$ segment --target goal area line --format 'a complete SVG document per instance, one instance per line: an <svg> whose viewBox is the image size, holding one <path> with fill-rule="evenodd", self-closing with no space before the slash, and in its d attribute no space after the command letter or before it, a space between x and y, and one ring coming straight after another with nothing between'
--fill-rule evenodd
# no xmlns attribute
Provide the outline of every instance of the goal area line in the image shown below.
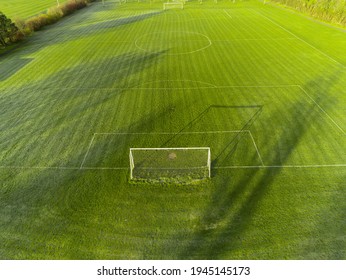
<svg viewBox="0 0 346 280"><path fill-rule="evenodd" d="M281 168L287 169L291 168L293 169L294 168L298 169L303 168L317 168L336 167L346 167L346 164L326 164L324 165L266 165L260 166L262 165L254 166L233 166L215 167L211 168L214 169L262 169Z"/></svg>

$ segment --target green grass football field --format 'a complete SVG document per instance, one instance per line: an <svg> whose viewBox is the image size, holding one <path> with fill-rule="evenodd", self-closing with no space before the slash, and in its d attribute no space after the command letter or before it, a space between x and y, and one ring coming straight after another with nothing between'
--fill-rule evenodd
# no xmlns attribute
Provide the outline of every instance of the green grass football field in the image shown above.
<svg viewBox="0 0 346 280"><path fill-rule="evenodd" d="M346 31L318 22L288 10L254 1L235 2L188 1L183 9L162 10L162 2L125 3L121 5L106 1L106 6L96 3L36 33L15 50L0 56L0 259L345 259L346 165ZM135 184L130 182L129 149L143 147L211 147L211 178L196 184Z"/></svg>

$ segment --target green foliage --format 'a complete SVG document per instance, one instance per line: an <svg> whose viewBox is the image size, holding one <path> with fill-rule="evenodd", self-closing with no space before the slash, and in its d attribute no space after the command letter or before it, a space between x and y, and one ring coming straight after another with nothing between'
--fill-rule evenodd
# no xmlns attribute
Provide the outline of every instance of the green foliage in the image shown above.
<svg viewBox="0 0 346 280"><path fill-rule="evenodd" d="M87 2L84 0L68 0L67 2L59 6L62 12L65 16L70 14L77 10L84 8L86 5L87 7Z"/></svg>
<svg viewBox="0 0 346 280"><path fill-rule="evenodd" d="M29 18L25 23L28 28L33 31L36 31L42 28L44 26L49 24L47 23L49 23L47 14L41 14L34 17Z"/></svg>
<svg viewBox="0 0 346 280"><path fill-rule="evenodd" d="M47 14L52 20L52 21L56 22L57 21L64 16L63 12L62 11L59 7L55 6L53 7L52 7L47 10Z"/></svg>
<svg viewBox="0 0 346 280"><path fill-rule="evenodd" d="M0 44L4 47L8 45L10 43L14 41L16 33L17 33L18 29L14 23L1 12L0 13Z"/></svg>
<svg viewBox="0 0 346 280"><path fill-rule="evenodd" d="M275 2L281 3L285 5L290 6L300 11L309 13L311 15L316 18L322 19L323 20L341 25L346 26L346 0L272 0Z"/></svg>
<svg viewBox="0 0 346 280"><path fill-rule="evenodd" d="M25 20L17 17L14 21L19 30L18 29L17 35L20 37L15 41L19 41L32 34L33 30L27 25Z"/></svg>

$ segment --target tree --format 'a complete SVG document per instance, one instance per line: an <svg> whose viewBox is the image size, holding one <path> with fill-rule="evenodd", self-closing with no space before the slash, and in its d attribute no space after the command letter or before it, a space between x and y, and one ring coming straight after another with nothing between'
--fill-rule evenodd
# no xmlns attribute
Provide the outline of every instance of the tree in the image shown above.
<svg viewBox="0 0 346 280"><path fill-rule="evenodd" d="M13 36L15 35L18 30L18 29L14 23L1 12L0 13L0 45L4 46L4 47L8 45L8 43L12 41Z"/></svg>

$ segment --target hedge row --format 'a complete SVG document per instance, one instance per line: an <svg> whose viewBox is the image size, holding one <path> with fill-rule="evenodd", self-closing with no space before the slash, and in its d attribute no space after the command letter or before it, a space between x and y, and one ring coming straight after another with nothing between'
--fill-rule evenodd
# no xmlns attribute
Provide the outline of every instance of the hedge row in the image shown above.
<svg viewBox="0 0 346 280"><path fill-rule="evenodd" d="M339 25L346 26L346 0L271 0L276 2L292 7L297 10L302 12L307 13L316 18Z"/></svg>
<svg viewBox="0 0 346 280"><path fill-rule="evenodd" d="M36 31L47 25L52 24L56 22L61 18L67 15L71 14L75 11L87 6L87 0L70 0L65 3L48 9L47 12L30 18L23 22L18 23L18 20L16 20L16 23L20 29L25 31L25 33L28 32Z"/></svg>

